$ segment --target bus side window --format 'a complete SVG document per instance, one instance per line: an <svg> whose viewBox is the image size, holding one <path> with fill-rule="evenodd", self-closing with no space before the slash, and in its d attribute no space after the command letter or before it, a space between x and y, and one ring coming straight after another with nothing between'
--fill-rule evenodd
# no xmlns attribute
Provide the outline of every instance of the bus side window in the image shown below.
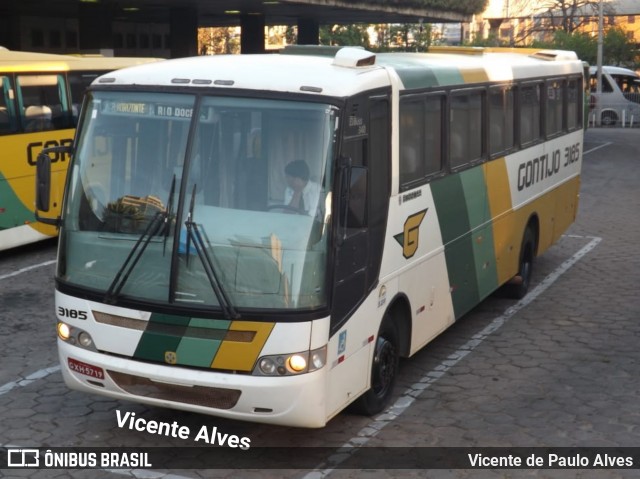
<svg viewBox="0 0 640 479"><path fill-rule="evenodd" d="M581 80L573 78L567 82L567 127L570 132L581 127L582 125L582 104L581 100L582 96L582 91Z"/></svg>
<svg viewBox="0 0 640 479"><path fill-rule="evenodd" d="M483 92L479 91L456 93L452 94L450 101L450 128L449 149L450 165L453 170L483 158L483 120L484 116L483 107Z"/></svg>
<svg viewBox="0 0 640 479"><path fill-rule="evenodd" d="M564 87L565 83L563 80L555 79L546 82L546 93L545 97L546 103L546 120L545 122L546 128L545 132L547 136L553 136L559 133L563 130L563 117Z"/></svg>
<svg viewBox="0 0 640 479"><path fill-rule="evenodd" d="M412 95L401 100L400 107L400 164L399 168L400 184L400 190L404 191L423 183L426 178L440 172L442 168L442 118L444 98L443 94L431 94L416 96Z"/></svg>
<svg viewBox="0 0 640 479"><path fill-rule="evenodd" d="M3 89L0 93L0 134L13 133L16 129L17 123L15 114L15 110L13 102L13 91L10 78L6 76L0 76L0 85Z"/></svg>
<svg viewBox="0 0 640 479"><path fill-rule="evenodd" d="M520 103L520 139L521 145L525 146L539 140L541 131L540 127L541 113L541 84L535 84L533 85L523 85L520 91L519 99Z"/></svg>
<svg viewBox="0 0 640 479"><path fill-rule="evenodd" d="M489 143L491 155L495 155L512 149L514 145L514 126L515 122L514 113L514 89L509 86L490 87L489 94Z"/></svg>
<svg viewBox="0 0 640 479"><path fill-rule="evenodd" d="M44 131L70 127L70 114L64 86L64 75L45 75L37 74L35 75L18 75L17 83L18 98L22 113L22 123L24 131L29 132Z"/></svg>
<svg viewBox="0 0 640 479"><path fill-rule="evenodd" d="M424 155L423 150L424 103L421 99L415 100L410 98L401 100L400 107L400 158L399 171L401 190L404 186L424 178L425 174L424 170L425 166L422 160Z"/></svg>

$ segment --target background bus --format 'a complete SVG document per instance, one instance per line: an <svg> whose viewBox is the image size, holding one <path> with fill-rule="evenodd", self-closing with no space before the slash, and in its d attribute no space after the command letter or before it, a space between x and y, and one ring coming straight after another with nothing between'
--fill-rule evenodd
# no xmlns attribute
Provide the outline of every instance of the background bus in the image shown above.
<svg viewBox="0 0 640 479"><path fill-rule="evenodd" d="M40 240L56 235L58 231L52 226L37 222L34 216L34 178L36 157L43 147L71 144L83 93L89 84L100 74L119 68L149 62L153 59L88 56L70 56L11 51L0 47L0 250ZM53 172L54 180L52 184L55 208L59 208L67 165L67 156L57 155Z"/></svg>
<svg viewBox="0 0 640 479"><path fill-rule="evenodd" d="M319 428L352 402L368 415L381 411L392 397L399 357L411 356L503 284L515 298L527 293L535 257L556 241L574 220L578 206L583 128L584 67L572 52L542 51L526 54L479 51L375 55L362 49L343 48L321 57L314 48L296 49L277 55L223 56L180 59L123 70L98 78L87 94L74 146L62 213L56 280L56 310L59 354L64 380L72 388L112 397L237 419ZM42 154L37 172L46 178L51 159ZM39 194L38 204L47 211L47 195Z"/></svg>
<svg viewBox="0 0 640 479"><path fill-rule="evenodd" d="M637 125L640 121L640 75L629 69L612 66L602 66L602 92L597 94L597 67L590 67L591 112L593 123L608 126L615 125L630 126Z"/></svg>

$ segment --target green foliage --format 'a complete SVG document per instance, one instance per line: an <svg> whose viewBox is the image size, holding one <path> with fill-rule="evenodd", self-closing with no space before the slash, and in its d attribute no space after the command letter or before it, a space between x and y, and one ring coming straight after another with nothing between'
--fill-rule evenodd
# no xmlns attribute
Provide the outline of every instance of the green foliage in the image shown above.
<svg viewBox="0 0 640 479"><path fill-rule="evenodd" d="M378 52L391 51L414 51L419 52L428 50L432 37L432 25L416 24L377 24L375 25L333 25L320 28L320 44L335 46L361 46L369 50ZM372 28L375 33L375 44L371 40L368 28Z"/></svg>
<svg viewBox="0 0 640 479"><path fill-rule="evenodd" d="M574 51L580 59L594 66L597 62L597 38L587 33L575 31L570 33L563 30L559 30L554 33L552 41L534 41L530 46L534 48L554 49ZM637 50L633 41L629 40L624 30L616 27L607 29L603 41L603 65L625 66L634 70L640 66L638 61ZM488 47L505 47L509 45L499 40L495 35L485 39L475 39L469 46Z"/></svg>
<svg viewBox="0 0 640 479"><path fill-rule="evenodd" d="M603 41L603 65L625 66L629 68L634 69L638 67L637 56L637 52L634 43L628 39L624 30L613 26L606 31ZM560 30L555 33L552 42L534 42L532 46L535 48L542 48L557 49L575 51L579 58L594 66L597 62L597 38L585 33L576 32L570 33Z"/></svg>
<svg viewBox="0 0 640 479"><path fill-rule="evenodd" d="M320 45L348 46L362 46L368 49L371 47L368 30L368 25L358 24L353 25L335 25L325 26L320 28Z"/></svg>
<svg viewBox="0 0 640 479"><path fill-rule="evenodd" d="M376 45L371 48L377 52L390 51L411 51L418 52L427 51L432 41L432 29L431 25L417 24L379 24L374 26L377 37Z"/></svg>
<svg viewBox="0 0 640 479"><path fill-rule="evenodd" d="M554 35L553 41L549 42L534 42L532 46L536 48L545 48L574 51L580 59L594 65L597 59L597 39L586 33L578 32L568 33L563 30L557 30Z"/></svg>
<svg viewBox="0 0 640 479"><path fill-rule="evenodd" d="M615 27L607 29L604 39L603 57L605 58L604 64L622 66L634 69L640 66L637 55L638 53L633 42L626 36L626 32L622 28Z"/></svg>

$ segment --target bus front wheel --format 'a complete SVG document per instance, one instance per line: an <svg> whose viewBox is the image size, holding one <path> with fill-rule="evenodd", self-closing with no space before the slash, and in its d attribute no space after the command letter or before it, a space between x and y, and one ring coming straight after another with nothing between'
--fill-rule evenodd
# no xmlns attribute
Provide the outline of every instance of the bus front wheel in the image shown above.
<svg viewBox="0 0 640 479"><path fill-rule="evenodd" d="M616 125L618 121L618 117L616 113L612 111L606 111L601 113L601 124L604 126L612 126Z"/></svg>
<svg viewBox="0 0 640 479"><path fill-rule="evenodd" d="M388 404L392 396L397 376L399 359L399 343L397 330L391 318L388 314L384 320L379 332L376 342L371 371L371 388L366 392L355 402L354 407L358 413L366 415L373 415L382 411Z"/></svg>

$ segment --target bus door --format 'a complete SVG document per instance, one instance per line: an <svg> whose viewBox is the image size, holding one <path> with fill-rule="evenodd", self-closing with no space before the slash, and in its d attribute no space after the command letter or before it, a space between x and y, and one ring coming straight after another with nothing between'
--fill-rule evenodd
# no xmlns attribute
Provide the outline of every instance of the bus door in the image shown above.
<svg viewBox="0 0 640 479"><path fill-rule="evenodd" d="M355 97L348 106L348 116L342 146L338 180L338 217L335 280L332 311L332 334L339 328L377 283L382 255L390 192L390 116L389 97L386 93L382 95Z"/></svg>
<svg viewBox="0 0 640 479"><path fill-rule="evenodd" d="M340 334L336 353L343 359L330 370L329 377L327 411L329 415L339 410L368 387L371 368L370 362L371 354L370 345L375 343L363 344L360 338L377 332L379 317L365 311L351 319L349 325L345 327L347 321L377 284L382 256L389 204L391 182L390 147L390 104L388 94L378 96L354 98L348 106L348 116L343 138L338 173L336 212L337 233L335 255L334 286L332 301L331 336Z"/></svg>

